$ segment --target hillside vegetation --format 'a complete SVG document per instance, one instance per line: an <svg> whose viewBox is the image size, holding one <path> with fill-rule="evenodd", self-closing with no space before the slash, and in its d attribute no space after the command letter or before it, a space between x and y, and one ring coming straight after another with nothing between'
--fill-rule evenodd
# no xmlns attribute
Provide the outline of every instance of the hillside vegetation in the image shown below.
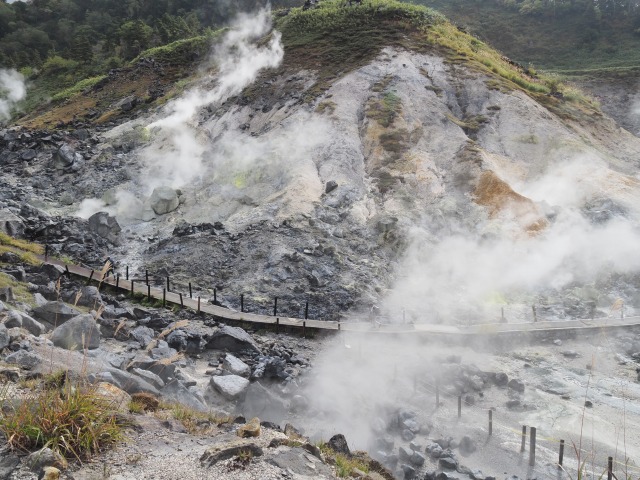
<svg viewBox="0 0 640 480"><path fill-rule="evenodd" d="M414 2L439 10L460 27L484 40L513 59L526 65L531 64L538 68L566 73L572 73L603 69L608 70L640 65L640 4L633 0L559 0L555 1L531 0L487 0L482 2L471 0L416 0Z"/></svg>

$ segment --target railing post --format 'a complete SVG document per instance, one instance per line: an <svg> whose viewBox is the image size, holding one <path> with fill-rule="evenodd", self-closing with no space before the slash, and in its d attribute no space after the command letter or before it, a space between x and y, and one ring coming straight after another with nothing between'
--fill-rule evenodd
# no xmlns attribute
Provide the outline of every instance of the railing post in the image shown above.
<svg viewBox="0 0 640 480"><path fill-rule="evenodd" d="M150 302L151 300L151 293L150 288L151 288L149 284L147 282L147 297Z"/></svg>
<svg viewBox="0 0 640 480"><path fill-rule="evenodd" d="M217 290L214 286L214 292L213 290L214 296L214 304L217 303Z"/></svg>
<svg viewBox="0 0 640 480"><path fill-rule="evenodd" d="M278 335L279 331L279 328L280 322L279 318L276 318L276 332Z"/></svg>
<svg viewBox="0 0 640 480"><path fill-rule="evenodd" d="M241 312L244 313L244 294L241 294L240 298L241 308Z"/></svg>
<svg viewBox="0 0 640 480"><path fill-rule="evenodd" d="M198 296L197 301L198 301L197 306L197 312L198 314L201 313L201 300L200 296Z"/></svg>
<svg viewBox="0 0 640 480"><path fill-rule="evenodd" d="M134 295L134 284L135 280L133 279L131 279L131 297L135 296Z"/></svg>
<svg viewBox="0 0 640 480"><path fill-rule="evenodd" d="M613 478L613 457L609 456L608 459L608 469L607 476L608 480L612 480Z"/></svg>
<svg viewBox="0 0 640 480"><path fill-rule="evenodd" d="M120 276L118 273L116 276L116 289L120 288L119 287L119 284Z"/></svg>
<svg viewBox="0 0 640 480"><path fill-rule="evenodd" d="M127 264L126 269L126 280L129 280L129 267Z"/></svg>
<svg viewBox="0 0 640 480"><path fill-rule="evenodd" d="M70 272L68 267L69 266L65 264L65 273L68 279L69 277L70 279Z"/></svg>
<svg viewBox="0 0 640 480"><path fill-rule="evenodd" d="M47 245L49 244L45 245L45 262L49 261L48 260L49 254L49 245Z"/></svg>
<svg viewBox="0 0 640 480"><path fill-rule="evenodd" d="M274 300L274 303L273 316L277 316L277 309L278 297L276 296Z"/></svg>
<svg viewBox="0 0 640 480"><path fill-rule="evenodd" d="M184 308L183 300L183 296L182 293L179 293L179 296L181 308Z"/></svg>
<svg viewBox="0 0 640 480"><path fill-rule="evenodd" d="M306 321L303 321L303 337L306 338Z"/></svg>
<svg viewBox="0 0 640 480"><path fill-rule="evenodd" d="M436 409L438 409L440 404L440 399L439 384L439 380L436 379Z"/></svg>
<svg viewBox="0 0 640 480"><path fill-rule="evenodd" d="M535 305L532 305L533 319L534 323L537 322L537 316L536 309Z"/></svg>
<svg viewBox="0 0 640 480"><path fill-rule="evenodd" d="M191 282L188 283L189 289L189 294L190 298L193 298L192 293L192 286Z"/></svg>
<svg viewBox="0 0 640 480"><path fill-rule="evenodd" d="M559 458L558 465L561 466L562 466L563 462L564 450L565 445L565 441L564 440L560 440Z"/></svg>
<svg viewBox="0 0 640 480"><path fill-rule="evenodd" d="M91 280L92 280L94 274L94 270L91 270L90 276L89 277L86 283L86 285L90 285Z"/></svg>
<svg viewBox="0 0 640 480"><path fill-rule="evenodd" d="M145 270L145 280L147 285L149 285L149 277L148 270Z"/></svg>
<svg viewBox="0 0 640 480"><path fill-rule="evenodd" d="M527 426L522 426L522 433L521 446L521 450L519 451L523 452L525 451L526 435Z"/></svg>
<svg viewBox="0 0 640 480"><path fill-rule="evenodd" d="M168 293L170 290L170 278L168 275L166 278L166 289Z"/></svg>
<svg viewBox="0 0 640 480"><path fill-rule="evenodd" d="M534 467L535 463L536 439L536 427L531 427L530 430L530 452L529 465Z"/></svg>
<svg viewBox="0 0 640 480"><path fill-rule="evenodd" d="M163 292L162 305L164 309L166 306L166 290L167 289L163 288Z"/></svg>
<svg viewBox="0 0 640 480"><path fill-rule="evenodd" d="M308 316L309 304L308 300L306 300L305 305L304 318L307 319L308 319Z"/></svg>

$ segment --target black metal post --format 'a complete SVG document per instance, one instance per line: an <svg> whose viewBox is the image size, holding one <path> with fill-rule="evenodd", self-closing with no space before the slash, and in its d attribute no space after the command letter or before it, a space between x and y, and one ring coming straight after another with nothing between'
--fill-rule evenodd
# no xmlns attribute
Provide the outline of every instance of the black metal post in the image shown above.
<svg viewBox="0 0 640 480"><path fill-rule="evenodd" d="M303 321L303 337L306 338L306 321Z"/></svg>
<svg viewBox="0 0 640 480"><path fill-rule="evenodd" d="M201 313L201 299L199 295L198 300L197 313Z"/></svg>
<svg viewBox="0 0 640 480"><path fill-rule="evenodd" d="M145 270L145 280L147 285L149 285L149 277L148 270Z"/></svg>
<svg viewBox="0 0 640 480"><path fill-rule="evenodd" d="M241 308L241 312L244 312L244 294L241 294L240 298Z"/></svg>
<svg viewBox="0 0 640 480"><path fill-rule="evenodd" d="M119 288L119 284L120 276L118 273L116 276L116 288Z"/></svg>
<svg viewBox="0 0 640 480"><path fill-rule="evenodd" d="M563 462L564 450L565 445L565 441L564 440L560 440L559 458L558 465L561 466L562 466Z"/></svg>
<svg viewBox="0 0 640 480"><path fill-rule="evenodd" d="M94 270L91 270L91 272L86 284L87 285L89 285L92 279L94 274Z"/></svg>
<svg viewBox="0 0 640 480"><path fill-rule="evenodd" d="M166 278L166 289L168 293L170 290L170 279L168 275Z"/></svg>
<svg viewBox="0 0 640 480"><path fill-rule="evenodd" d="M214 288L214 305L217 301L217 290L218 289Z"/></svg>
<svg viewBox="0 0 640 480"><path fill-rule="evenodd" d="M162 303L163 309L166 305L166 290L167 289L163 288L163 296Z"/></svg>
<svg viewBox="0 0 640 480"><path fill-rule="evenodd" d="M531 427L530 430L530 454L529 463L530 467L535 465L535 461L536 439L536 427Z"/></svg>
<svg viewBox="0 0 640 480"><path fill-rule="evenodd" d="M608 459L608 471L607 476L608 480L612 480L613 478L613 457L609 456Z"/></svg>
<svg viewBox="0 0 640 480"><path fill-rule="evenodd" d="M188 285L189 287L189 294L190 298L193 298L192 293L192 285L190 281Z"/></svg>
<svg viewBox="0 0 640 480"><path fill-rule="evenodd" d="M179 293L180 302L181 308L184 308L183 300L183 296L182 293Z"/></svg>
<svg viewBox="0 0 640 480"><path fill-rule="evenodd" d="M126 280L129 280L129 267L127 264L126 269Z"/></svg>
<svg viewBox="0 0 640 480"><path fill-rule="evenodd" d="M279 329L280 321L278 317L276 320L276 332L278 335L279 331Z"/></svg>
<svg viewBox="0 0 640 480"><path fill-rule="evenodd" d="M537 322L537 316L536 309L535 305L532 305L533 319L534 322Z"/></svg>
<svg viewBox="0 0 640 480"><path fill-rule="evenodd" d="M275 297L274 302L273 316L277 316L277 309L278 297Z"/></svg>
<svg viewBox="0 0 640 480"><path fill-rule="evenodd" d="M527 427L523 425L522 430L521 448L521 452L524 452L525 450L526 437L526 433Z"/></svg>
<svg viewBox="0 0 640 480"><path fill-rule="evenodd" d="M150 286L147 282L147 296L149 301L151 301L151 295Z"/></svg>
<svg viewBox="0 0 640 480"><path fill-rule="evenodd" d="M305 319L308 319L308 314L309 304L308 299L305 303L305 307L304 316Z"/></svg>
<svg viewBox="0 0 640 480"><path fill-rule="evenodd" d="M45 245L45 261L48 261L49 251L49 245L47 245L49 244Z"/></svg>
<svg viewBox="0 0 640 480"><path fill-rule="evenodd" d="M69 265L65 265L65 273L68 279L69 277L70 279L70 272L68 266Z"/></svg>
<svg viewBox="0 0 640 480"><path fill-rule="evenodd" d="M134 284L135 280L133 279L131 279L131 295L133 298L134 294Z"/></svg>

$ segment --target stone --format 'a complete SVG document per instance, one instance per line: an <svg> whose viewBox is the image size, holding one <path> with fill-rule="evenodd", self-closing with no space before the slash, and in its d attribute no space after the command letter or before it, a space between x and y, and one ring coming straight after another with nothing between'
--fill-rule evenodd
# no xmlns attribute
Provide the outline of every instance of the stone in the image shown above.
<svg viewBox="0 0 640 480"><path fill-rule="evenodd" d="M223 361L222 367L223 371L233 375L236 375L247 378L250 376L251 370L249 366L245 363L236 357L230 354L227 354Z"/></svg>
<svg viewBox="0 0 640 480"><path fill-rule="evenodd" d="M9 345L11 341L10 336L6 327L4 324L0 324L0 351Z"/></svg>
<svg viewBox="0 0 640 480"><path fill-rule="evenodd" d="M24 350L19 350L15 352L10 354L5 358L5 362L9 364L17 364L22 368L26 370L30 370L34 368L41 363L42 363L43 359L38 354Z"/></svg>
<svg viewBox="0 0 640 480"><path fill-rule="evenodd" d="M33 149L25 149L22 153L20 158L25 161L30 161L36 158L37 154L35 150Z"/></svg>
<svg viewBox="0 0 640 480"><path fill-rule="evenodd" d="M257 437L260 435L261 431L260 419L258 417L254 417L248 422L240 427L239 428L236 433L239 437L244 438L253 437Z"/></svg>
<svg viewBox="0 0 640 480"><path fill-rule="evenodd" d="M509 380L508 376L504 373L500 372L498 374L497 372L493 378L493 380L496 386L498 386L502 387L507 385L509 381Z"/></svg>
<svg viewBox="0 0 640 480"><path fill-rule="evenodd" d="M262 456L263 452L261 448L251 441L243 440L237 440L235 441L225 442L214 445L206 450L200 458L200 462L204 465L209 467L217 463L231 458L237 455L241 452L248 452L254 456Z"/></svg>
<svg viewBox="0 0 640 480"><path fill-rule="evenodd" d="M206 346L207 349L226 350L230 352L240 352L244 351L261 353L258 346L247 332L241 328L228 326L225 325L213 333Z"/></svg>
<svg viewBox="0 0 640 480"><path fill-rule="evenodd" d="M121 231L121 229L115 217L113 217L106 212L98 212L89 217L88 222L89 229L110 242L115 244L118 240L118 236Z"/></svg>
<svg viewBox="0 0 640 480"><path fill-rule="evenodd" d="M171 187L161 186L154 189L149 199L149 203L154 212L158 215L162 215L170 212L178 208L179 204L179 200L177 191Z"/></svg>
<svg viewBox="0 0 640 480"><path fill-rule="evenodd" d="M82 156L78 153L68 144L64 144L54 153L52 159L54 163L54 167L59 170L66 170L70 168L77 162L79 163L82 162Z"/></svg>
<svg viewBox="0 0 640 480"><path fill-rule="evenodd" d="M204 412L209 411L209 409L201 396L184 386L181 382L174 378L173 380L169 381L160 392L163 397L173 401L187 406L195 410Z"/></svg>
<svg viewBox="0 0 640 480"><path fill-rule="evenodd" d="M57 468L52 466L48 466L43 469L44 474L41 480L59 480L61 471Z"/></svg>
<svg viewBox="0 0 640 480"><path fill-rule="evenodd" d="M25 226L21 218L17 216L13 213L7 209L0 209L0 231L8 235L15 237L20 237L24 234Z"/></svg>
<svg viewBox="0 0 640 480"><path fill-rule="evenodd" d="M325 189L325 193L329 193L336 189L338 187L338 183L336 181L332 180L326 183Z"/></svg>
<svg viewBox="0 0 640 480"><path fill-rule="evenodd" d="M476 443L471 437L467 436L463 436L460 442L459 447L460 453L466 456L476 451L477 447L476 448Z"/></svg>
<svg viewBox="0 0 640 480"><path fill-rule="evenodd" d="M225 376L213 376L210 381L211 386L225 398L228 400L237 400L243 398L249 385L249 380L236 375L229 375Z"/></svg>
<svg viewBox="0 0 640 480"><path fill-rule="evenodd" d="M508 388L509 388L520 393L522 393L525 391L525 387L524 383L520 380L516 379L511 379L508 383Z"/></svg>
<svg viewBox="0 0 640 480"><path fill-rule="evenodd" d="M128 405L131 400L131 396L127 392L112 384L104 382L98 382L94 387L93 393L97 396L105 400L111 406L120 411L128 411Z"/></svg>
<svg viewBox="0 0 640 480"><path fill-rule="evenodd" d="M442 455L439 459L439 466L444 469L454 470L458 467L458 462L454 457L450 456L446 456L442 457Z"/></svg>
<svg viewBox="0 0 640 480"><path fill-rule="evenodd" d="M556 339L553 341L554 345L559 346L561 346L563 342L560 339Z"/></svg>
<svg viewBox="0 0 640 480"><path fill-rule="evenodd" d="M337 434L332 436L327 443L327 446L337 453L340 453L350 457L351 453L347 443L346 439L343 434Z"/></svg>
<svg viewBox="0 0 640 480"><path fill-rule="evenodd" d="M47 447L43 448L43 449L33 452L24 459L24 464L31 470L39 475L44 474L44 468L51 466L59 469L64 470L68 467L68 462L63 456Z"/></svg>
<svg viewBox="0 0 640 480"><path fill-rule="evenodd" d="M580 355L577 351L573 350L566 350L561 352L562 355L567 358L576 358L580 356Z"/></svg>
<svg viewBox="0 0 640 480"><path fill-rule="evenodd" d="M99 327L92 315L88 314L84 314L75 317L71 319L54 329L49 339L57 346L69 350L95 349L99 347L101 336Z"/></svg>
<svg viewBox="0 0 640 480"><path fill-rule="evenodd" d="M134 368L130 371L134 374L145 379L149 383L155 387L159 389L163 388L165 386L165 382L156 374L150 371L138 368Z"/></svg>
<svg viewBox="0 0 640 480"><path fill-rule="evenodd" d="M12 472L19 466L20 462L20 458L8 449L8 447L0 447L0 480L8 480L10 477Z"/></svg>
<svg viewBox="0 0 640 480"><path fill-rule="evenodd" d="M416 477L416 472L415 468L411 466L406 464L402 464L400 467L403 472L404 476L404 480L410 480Z"/></svg>
<svg viewBox="0 0 640 480"><path fill-rule="evenodd" d="M9 313L4 323L7 328L14 328L16 327L23 328L33 335L38 336L44 333L47 329L42 324L26 314L12 309Z"/></svg>
<svg viewBox="0 0 640 480"><path fill-rule="evenodd" d="M80 291L80 295L77 302L77 305L86 306L90 307L96 310L103 304L102 298L100 292L96 286L83 286ZM74 303L75 301L75 294L74 296Z"/></svg>
<svg viewBox="0 0 640 480"><path fill-rule="evenodd" d="M0 289L0 301L11 303L15 303L15 298L12 287L3 287L1 288Z"/></svg>
<svg viewBox="0 0 640 480"><path fill-rule="evenodd" d="M115 385L131 395L142 392L146 393L150 393L157 396L159 395L159 391L145 380L139 377L118 369L109 369L92 376L95 381L103 381Z"/></svg>
<svg viewBox="0 0 640 480"><path fill-rule="evenodd" d="M409 461L414 465L418 466L418 467L422 466L425 462L426 459L424 455L417 451L413 451L410 457L409 456Z"/></svg>
<svg viewBox="0 0 640 480"><path fill-rule="evenodd" d="M154 395L150 393L143 392L139 392L131 395L132 401L142 406L145 411L155 411L159 408L160 404L160 400Z"/></svg>
<svg viewBox="0 0 640 480"><path fill-rule="evenodd" d="M82 314L82 312L65 304L63 301L51 301L40 307L36 307L33 311L34 316L53 325L61 325L70 319Z"/></svg>
<svg viewBox="0 0 640 480"><path fill-rule="evenodd" d="M131 95L124 98L117 102L115 106L120 109L124 112L128 112L134 108L137 104L138 101L136 96L135 95Z"/></svg>
<svg viewBox="0 0 640 480"><path fill-rule="evenodd" d="M130 332L130 336L139 342L142 348L146 348L153 340L155 336L155 332L150 328L142 325L137 327Z"/></svg>
<svg viewBox="0 0 640 480"><path fill-rule="evenodd" d="M296 447L272 455L266 459L267 462L279 468L284 472L289 472L292 474L289 478L319 479L326 478L335 478L329 467L311 453L302 447Z"/></svg>

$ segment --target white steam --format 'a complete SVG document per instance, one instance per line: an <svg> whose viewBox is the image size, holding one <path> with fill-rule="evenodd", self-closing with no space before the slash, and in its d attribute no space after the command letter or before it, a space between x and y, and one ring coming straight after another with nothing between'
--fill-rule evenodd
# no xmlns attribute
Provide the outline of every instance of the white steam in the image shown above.
<svg viewBox="0 0 640 480"><path fill-rule="evenodd" d="M26 97L27 90L23 75L15 70L0 69L0 121L5 121L11 119L11 112L15 105Z"/></svg>
<svg viewBox="0 0 640 480"><path fill-rule="evenodd" d="M257 45L256 40L266 35L271 30L270 9L264 8L253 14L241 14L233 23L221 43L214 52L214 61L217 67L216 86L210 90L199 88L193 89L183 96L167 105L164 117L152 123L149 128L153 130L157 141L143 153L151 185L169 182L174 187L183 185L202 174L206 165L203 158L209 138L203 133L198 131L196 115L204 106L218 105L230 97L238 94L256 79L261 70L278 66L281 62L284 54L279 32L273 32L269 41L263 46Z"/></svg>
<svg viewBox="0 0 640 480"><path fill-rule="evenodd" d="M600 161L581 157L580 160L553 165L542 176L520 184L517 190L543 207L551 217L550 225L535 234L514 236L504 233L512 227L506 219L493 219L478 223L475 231L458 231L434 239L433 229L429 227L416 227L409 233L410 243L405 257L398 269L399 277L384 302L384 308L392 321L400 321L403 307L412 312L412 320L423 322L489 321L498 319L502 306L508 303L526 303L530 309L536 294L592 285L612 274L630 274L640 272L640 257L636 253L640 241L639 216L636 208L639 193L636 180L611 171ZM610 291L587 290L579 292L581 302L595 301L600 308L606 308L615 298ZM595 214L604 213L604 219L596 223L584 213L584 206L595 201L606 201L601 207L591 206Z"/></svg>

